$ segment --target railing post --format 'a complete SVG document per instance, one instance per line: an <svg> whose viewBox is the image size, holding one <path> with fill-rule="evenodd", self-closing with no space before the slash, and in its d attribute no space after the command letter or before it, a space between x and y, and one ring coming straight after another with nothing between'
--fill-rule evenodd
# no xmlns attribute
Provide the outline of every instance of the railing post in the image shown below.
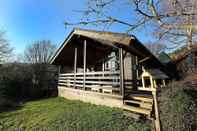
<svg viewBox="0 0 197 131"><path fill-rule="evenodd" d="M121 94L123 97L124 100L124 71L123 58L123 52L122 48L119 48L119 59L120 73L120 88Z"/></svg>
<svg viewBox="0 0 197 131"><path fill-rule="evenodd" d="M77 48L75 48L74 61L74 88L76 88L76 79L77 65Z"/></svg>
<svg viewBox="0 0 197 131"><path fill-rule="evenodd" d="M83 88L85 91L85 87L86 83L85 85L86 80L85 76L86 78L86 48L87 42L88 41L84 40L84 54L83 52L84 56L84 58L83 65L84 63L83 68L84 66L83 73Z"/></svg>
<svg viewBox="0 0 197 131"><path fill-rule="evenodd" d="M102 64L102 72L103 72L102 76L104 77L105 65L105 61L103 59Z"/></svg>
<svg viewBox="0 0 197 131"><path fill-rule="evenodd" d="M133 78L132 82L133 88L135 90L137 90L137 67L136 60L137 56L132 55L131 57L132 69L131 68L132 72L132 80Z"/></svg>
<svg viewBox="0 0 197 131"><path fill-rule="evenodd" d="M59 81L61 70L61 65L59 65L58 68L58 87L59 85Z"/></svg>
<svg viewBox="0 0 197 131"><path fill-rule="evenodd" d="M161 127L160 120L159 112L157 98L157 92L156 91L152 91L153 99L154 99L154 103L155 117L155 130L157 131L161 131Z"/></svg>
<svg viewBox="0 0 197 131"><path fill-rule="evenodd" d="M58 68L58 78L60 76L61 70L61 65L59 65Z"/></svg>
<svg viewBox="0 0 197 131"><path fill-rule="evenodd" d="M165 79L163 79L162 81L163 83L164 88L166 85Z"/></svg>
<svg viewBox="0 0 197 131"><path fill-rule="evenodd" d="M150 76L151 88L152 89L154 89L155 88L153 80L153 78L154 77Z"/></svg>

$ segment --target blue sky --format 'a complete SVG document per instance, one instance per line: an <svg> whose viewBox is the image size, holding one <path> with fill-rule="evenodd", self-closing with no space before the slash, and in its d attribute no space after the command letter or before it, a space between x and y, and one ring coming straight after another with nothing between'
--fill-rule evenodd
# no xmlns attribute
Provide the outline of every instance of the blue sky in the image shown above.
<svg viewBox="0 0 197 131"><path fill-rule="evenodd" d="M50 40L58 47L64 40L73 27L65 28L64 24L62 24L66 21L79 21L81 17L81 14L76 12L76 10L80 10L84 9L86 4L86 0L0 0L0 30L6 31L6 37L9 41L12 47L14 47L16 54L22 54L26 46L31 43L38 40ZM127 7L125 3L121 3L125 6L117 6L119 12L111 11L111 14L122 19L130 20L135 21L136 16L132 15L132 10ZM145 43L152 40L152 38L148 28L144 28L142 31L138 32L138 31L132 33L137 36L139 40ZM115 25L107 30L118 32L125 32L126 27L119 25ZM81 26L81 28L101 30L103 29L102 27L86 26ZM127 12L127 14L124 13Z"/></svg>

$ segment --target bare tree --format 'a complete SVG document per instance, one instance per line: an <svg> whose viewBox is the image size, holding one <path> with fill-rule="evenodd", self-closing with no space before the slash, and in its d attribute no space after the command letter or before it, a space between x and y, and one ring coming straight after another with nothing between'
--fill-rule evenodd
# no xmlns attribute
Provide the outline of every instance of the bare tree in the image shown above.
<svg viewBox="0 0 197 131"><path fill-rule="evenodd" d="M4 35L5 33L4 32L0 32L0 62L4 61L5 59L5 58L9 57L13 50L10 46L8 40L6 40Z"/></svg>
<svg viewBox="0 0 197 131"><path fill-rule="evenodd" d="M160 54L160 53L164 52L166 48L165 44L159 43L154 43L150 42L146 44L145 44L148 49L156 56L158 57Z"/></svg>
<svg viewBox="0 0 197 131"><path fill-rule="evenodd" d="M51 42L49 41L44 40L40 41L37 41L27 47L24 54L25 54L25 60L30 63L35 64L39 64L37 63L41 64L43 63L44 64L49 63L49 61L55 50L55 45L51 44Z"/></svg>
<svg viewBox="0 0 197 131"><path fill-rule="evenodd" d="M46 90L47 89L52 85L54 85L50 83L53 82L55 77L54 76L55 72L53 70L55 69L49 63L49 61L55 50L55 46L49 41L44 40L40 41L37 41L30 45L26 48L24 53L25 61L31 64L32 64L32 77L33 75L32 82L33 88L37 88L42 90Z"/></svg>
<svg viewBox="0 0 197 131"><path fill-rule="evenodd" d="M89 24L98 25L102 24L106 26L109 26L113 24L118 24L123 25L127 27L127 33L131 32L143 26L152 26L156 35L157 35L158 40L165 39L174 44L172 48L176 47L182 43L187 43L189 49L194 42L193 42L197 35L197 2L194 0L122 0L127 4L127 8L129 6L131 10L135 10L135 14L129 14L136 16L135 20L128 20L118 17L110 12L117 9L118 10L121 5L119 0L88 0L87 5L87 9L78 11L83 13L83 17L80 21L75 23L73 22L65 22L65 25L73 25L80 24L85 25Z"/></svg>
<svg viewBox="0 0 197 131"><path fill-rule="evenodd" d="M150 0L146 2L142 0L134 0L135 7L137 12L144 17L145 17L157 23L159 27L159 37L165 37L170 41L173 43L178 44L185 42L188 46L189 50L193 43L193 37L196 37L197 25L197 20L196 22L197 14L197 3L193 0L165 0L161 1L157 0ZM145 5L148 10L147 12L141 5Z"/></svg>

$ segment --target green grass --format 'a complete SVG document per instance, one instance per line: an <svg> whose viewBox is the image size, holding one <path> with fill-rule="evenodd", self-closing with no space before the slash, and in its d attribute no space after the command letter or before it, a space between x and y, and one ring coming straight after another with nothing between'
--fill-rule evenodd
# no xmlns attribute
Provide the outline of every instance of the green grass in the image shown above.
<svg viewBox="0 0 197 131"><path fill-rule="evenodd" d="M123 116L123 111L117 108L111 108L103 106L98 106L91 104L85 103L78 101L73 101L67 100L63 98L57 97L58 98L53 98L36 101L30 102L25 103L22 107L14 110L0 113L0 130L11 131L15 130L36 131L57 131L55 130L62 131L125 131L129 130L138 131L143 131L150 130L151 128L149 123L144 124L134 121L130 118Z"/></svg>

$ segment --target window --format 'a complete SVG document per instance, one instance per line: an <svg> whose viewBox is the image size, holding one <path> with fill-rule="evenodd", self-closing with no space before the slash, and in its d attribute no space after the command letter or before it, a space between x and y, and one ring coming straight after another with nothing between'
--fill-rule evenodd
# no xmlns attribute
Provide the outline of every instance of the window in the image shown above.
<svg viewBox="0 0 197 131"><path fill-rule="evenodd" d="M115 61L111 61L112 70L113 69L115 69Z"/></svg>
<svg viewBox="0 0 197 131"><path fill-rule="evenodd" d="M144 77L144 80L145 88L150 88L151 86L151 84L150 77Z"/></svg>
<svg viewBox="0 0 197 131"><path fill-rule="evenodd" d="M157 86L161 87L163 84L163 83L162 79L157 79L156 82Z"/></svg>
<svg viewBox="0 0 197 131"><path fill-rule="evenodd" d="M109 70L109 62L106 62L105 67L106 70Z"/></svg>

